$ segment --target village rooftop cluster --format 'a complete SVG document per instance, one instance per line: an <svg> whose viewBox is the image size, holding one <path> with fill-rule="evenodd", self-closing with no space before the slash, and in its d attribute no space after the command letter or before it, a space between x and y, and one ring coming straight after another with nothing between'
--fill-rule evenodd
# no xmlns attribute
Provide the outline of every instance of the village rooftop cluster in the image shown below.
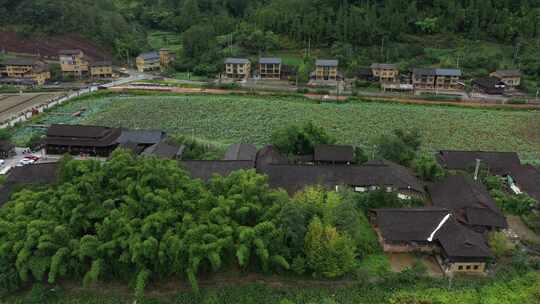
<svg viewBox="0 0 540 304"><path fill-rule="evenodd" d="M532 166L522 164L517 154L512 152L466 151L438 151L435 158L443 168L454 173L441 181L429 184L420 181L410 169L386 160L372 160L362 164L354 164L354 147L346 145L317 145L313 154L290 157L284 155L271 145L258 149L254 145L242 143L231 145L221 160L182 160L184 148L170 143L165 132L153 130L131 130L96 126L66 125L57 124L49 126L42 144L46 160L12 169L0 191L0 204L8 201L12 191L22 184L53 184L57 178L58 156L68 154L83 158L92 157L106 161L114 149L123 148L143 157L156 157L173 160L188 171L193 178L209 181L215 174L226 176L237 170L253 170L267 176L270 187L283 190L292 195L306 187L318 185L330 190L339 190L343 186L357 192L385 191L395 193L400 200L418 199L424 202L425 207L388 209L371 209L370 216L373 227L385 252L420 252L435 256L444 273L451 276L457 273L483 273L488 269L493 254L486 239L487 232L505 230L508 226L507 220L483 184L479 182L476 174L472 177L464 173L482 163L493 174L505 181L508 191L517 194L525 192L540 203L540 171ZM7 156L11 155L12 145L6 144L3 153Z"/></svg>

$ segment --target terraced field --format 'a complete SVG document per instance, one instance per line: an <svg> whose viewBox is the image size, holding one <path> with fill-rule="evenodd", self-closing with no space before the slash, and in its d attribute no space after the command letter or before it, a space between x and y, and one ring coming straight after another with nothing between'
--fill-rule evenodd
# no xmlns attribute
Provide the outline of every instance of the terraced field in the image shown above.
<svg viewBox="0 0 540 304"><path fill-rule="evenodd" d="M187 134L218 144L227 144L240 141L254 143L260 145L268 143L271 132L276 129L287 125L311 120L324 127L342 143L354 144L371 149L377 138L397 128L417 128L421 130L426 152L441 149L487 150L518 151L525 160L540 160L540 111L493 110L438 106L407 105L390 103L360 102L339 104L331 103L320 104L297 97L173 95L129 96L114 95L105 97L72 102L61 107L57 111L73 112L83 108L89 109L81 118L61 117L69 123L80 123L132 128L163 129L171 133ZM58 122L59 117L48 115L41 119L43 123Z"/></svg>
<svg viewBox="0 0 540 304"><path fill-rule="evenodd" d="M51 99L62 94L63 93L27 93L23 94L0 94L0 121L3 121L21 112L27 111L46 102Z"/></svg>

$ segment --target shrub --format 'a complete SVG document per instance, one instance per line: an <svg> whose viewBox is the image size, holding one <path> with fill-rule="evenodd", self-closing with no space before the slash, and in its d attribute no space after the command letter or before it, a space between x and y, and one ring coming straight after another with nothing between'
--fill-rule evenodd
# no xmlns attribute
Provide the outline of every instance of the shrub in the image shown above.
<svg viewBox="0 0 540 304"><path fill-rule="evenodd" d="M535 232L535 233L540 234L540 211L536 210L529 214L523 215L522 218L524 222L529 228Z"/></svg>
<svg viewBox="0 0 540 304"><path fill-rule="evenodd" d="M291 268L293 271L294 272L299 275L303 275L304 274L306 270L305 260L302 256L298 256L294 258L292 263Z"/></svg>
<svg viewBox="0 0 540 304"><path fill-rule="evenodd" d="M525 215L529 213L532 209L537 204L535 200L526 194L513 195L497 190L493 190L490 192L493 197L498 207L502 210L508 213L515 215Z"/></svg>
<svg viewBox="0 0 540 304"><path fill-rule="evenodd" d="M445 176L445 172L441 166L437 163L433 156L429 155L424 155L414 160L413 166L418 177L423 180L433 182L437 181L441 179Z"/></svg>
<svg viewBox="0 0 540 304"><path fill-rule="evenodd" d="M405 166L410 166L412 161L415 159L422 142L419 130L415 129L408 131L398 129L393 131L392 135L385 135L379 138L377 148L378 156Z"/></svg>
<svg viewBox="0 0 540 304"><path fill-rule="evenodd" d="M509 254L513 248L514 247L510 242L507 237L503 232L495 231L493 231L488 234L488 241L489 245L493 252L496 258L500 258Z"/></svg>
<svg viewBox="0 0 540 304"><path fill-rule="evenodd" d="M373 254L375 255L370 255L363 258L360 262L358 267L358 271L369 278L375 278L373 277L383 278L391 272L391 268L390 263L388 257L384 254Z"/></svg>
<svg viewBox="0 0 540 304"><path fill-rule="evenodd" d="M503 190L503 183L500 177L493 175L488 175L483 178L483 182L486 187L489 191L493 190L497 190L499 191Z"/></svg>
<svg viewBox="0 0 540 304"><path fill-rule="evenodd" d="M310 224L308 230L305 240L305 251L307 259L307 263L315 276L322 276L328 278L336 278L348 273L353 269L355 262L355 248L350 238L339 233L336 228L323 224L320 219L316 217Z"/></svg>
<svg viewBox="0 0 540 304"><path fill-rule="evenodd" d="M278 130L272 133L271 138L272 143L280 152L290 155L298 155L313 154L315 145L324 144L330 144L336 141L322 128L317 126L311 122L308 122L301 126L295 125Z"/></svg>

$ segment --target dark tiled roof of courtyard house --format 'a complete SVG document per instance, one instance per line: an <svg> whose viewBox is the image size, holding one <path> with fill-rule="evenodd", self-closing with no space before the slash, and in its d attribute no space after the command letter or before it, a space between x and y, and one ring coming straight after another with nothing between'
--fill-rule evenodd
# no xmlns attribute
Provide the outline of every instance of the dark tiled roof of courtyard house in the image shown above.
<svg viewBox="0 0 540 304"><path fill-rule="evenodd" d="M354 148L349 145L319 145L314 148L314 162L329 162L352 163L354 160Z"/></svg>
<svg viewBox="0 0 540 304"><path fill-rule="evenodd" d="M121 130L117 128L113 128L94 126L73 125L61 124L53 124L48 129L46 134L45 143L48 145L62 145L85 146L91 146L100 147L114 145L121 134Z"/></svg>
<svg viewBox="0 0 540 304"><path fill-rule="evenodd" d="M244 160L255 161L257 153L257 149L254 145L250 144L234 144L230 146L229 146L225 154L224 159L225 160Z"/></svg>
<svg viewBox="0 0 540 304"><path fill-rule="evenodd" d="M505 217L497 207L494 201L488 191L483 184L479 183L464 175L448 176L445 180L431 185L428 190L431 196L432 200L434 206L453 210L458 218L462 220L466 223L473 226L484 226L492 228L507 228L507 223Z"/></svg>
<svg viewBox="0 0 540 304"><path fill-rule="evenodd" d="M464 151L442 150L436 154L437 161L445 168L451 170L473 170L476 164L476 159L480 159L482 164L487 166L492 173L500 175L506 175L512 168L521 163L518 155L514 152L503 152L481 151Z"/></svg>

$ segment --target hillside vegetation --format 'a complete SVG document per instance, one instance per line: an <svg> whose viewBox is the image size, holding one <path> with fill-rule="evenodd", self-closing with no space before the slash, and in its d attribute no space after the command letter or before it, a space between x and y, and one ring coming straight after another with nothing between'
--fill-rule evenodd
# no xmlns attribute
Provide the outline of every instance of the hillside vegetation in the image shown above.
<svg viewBox="0 0 540 304"><path fill-rule="evenodd" d="M155 41L153 34L148 44L146 32L168 32L174 37L170 44L181 52L181 59L177 68L186 69L202 74L215 73L220 67L219 62L226 55L255 55L285 50L299 51L301 55L315 55L317 49L325 50L322 54L339 58L343 65L352 69L366 62L377 61L398 61L404 58L434 58L429 48L457 50L448 60L433 63L443 66L460 66L471 68L522 67L528 75L536 76L540 75L540 59L535 55L540 46L540 2L527 0L506 1L500 0L389 1L255 0L172 0L154 1L132 0L97 1L41 0L2 0L0 4L0 26L14 26L25 34L79 32L105 45L113 47L118 57L124 57L128 52L133 55L152 46L169 44ZM509 47L502 63L500 55L489 52L480 56L471 56L467 48L463 49L458 42L465 40L467 45L481 41ZM413 61L408 64L429 64L429 60Z"/></svg>

